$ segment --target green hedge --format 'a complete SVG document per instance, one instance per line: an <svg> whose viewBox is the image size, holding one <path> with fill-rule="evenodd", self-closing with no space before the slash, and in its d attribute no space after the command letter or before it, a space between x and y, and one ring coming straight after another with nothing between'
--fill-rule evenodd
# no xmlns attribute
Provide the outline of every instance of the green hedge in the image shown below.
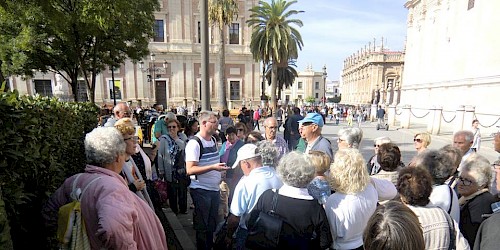
<svg viewBox="0 0 500 250"><path fill-rule="evenodd" d="M8 92L0 94L0 187L3 193L3 199L10 224L12 241L15 249L50 249L54 247L53 232L47 232L44 227L40 212L43 204L47 199L62 183L65 178L75 173L83 171L85 163L83 136L97 126L99 109L95 104L87 103L76 103L60 102L56 98L21 96L16 92Z"/></svg>

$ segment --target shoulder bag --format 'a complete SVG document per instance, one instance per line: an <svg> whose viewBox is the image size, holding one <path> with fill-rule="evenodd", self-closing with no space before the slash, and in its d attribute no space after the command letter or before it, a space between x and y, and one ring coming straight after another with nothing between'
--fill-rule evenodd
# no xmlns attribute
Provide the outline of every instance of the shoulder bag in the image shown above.
<svg viewBox="0 0 500 250"><path fill-rule="evenodd" d="M274 192L271 210L267 211L260 211L257 218L253 224L250 220L249 222L248 229L248 235L246 243L246 247L252 249L274 249L278 247L279 240L283 223L283 219L276 212L278 196L279 189Z"/></svg>

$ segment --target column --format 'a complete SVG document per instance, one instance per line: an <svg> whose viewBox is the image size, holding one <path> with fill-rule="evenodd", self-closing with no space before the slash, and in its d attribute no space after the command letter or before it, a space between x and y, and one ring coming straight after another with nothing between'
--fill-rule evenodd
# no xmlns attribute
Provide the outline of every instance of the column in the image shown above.
<svg viewBox="0 0 500 250"><path fill-rule="evenodd" d="M411 109L411 105L405 105L402 107L401 122L401 128L406 128L406 129L410 128Z"/></svg>
<svg viewBox="0 0 500 250"><path fill-rule="evenodd" d="M370 116L370 121L372 122L377 121L376 117L377 109L377 104L373 104L371 105Z"/></svg>
<svg viewBox="0 0 500 250"><path fill-rule="evenodd" d="M442 107L434 107L430 109L430 115L428 119L427 128L427 132L431 133L431 134L435 135L439 134L440 130L441 121L442 113Z"/></svg>
<svg viewBox="0 0 500 250"><path fill-rule="evenodd" d="M454 133L463 129L464 118L465 110L465 106L461 105L457 108L456 112L456 116L455 120Z"/></svg>
<svg viewBox="0 0 500 250"><path fill-rule="evenodd" d="M396 116L396 106L391 104L388 109L388 125L391 126L395 126Z"/></svg>

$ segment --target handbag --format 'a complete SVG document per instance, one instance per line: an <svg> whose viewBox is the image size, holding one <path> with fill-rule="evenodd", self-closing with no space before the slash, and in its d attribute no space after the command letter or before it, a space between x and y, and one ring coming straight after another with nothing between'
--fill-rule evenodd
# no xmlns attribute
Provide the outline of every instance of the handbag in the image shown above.
<svg viewBox="0 0 500 250"><path fill-rule="evenodd" d="M271 210L267 211L260 211L257 218L253 224L249 220L248 231L248 236L245 244L247 248L256 249L274 249L278 247L281 231L283 223L283 219L276 213L278 194L279 189L274 192Z"/></svg>

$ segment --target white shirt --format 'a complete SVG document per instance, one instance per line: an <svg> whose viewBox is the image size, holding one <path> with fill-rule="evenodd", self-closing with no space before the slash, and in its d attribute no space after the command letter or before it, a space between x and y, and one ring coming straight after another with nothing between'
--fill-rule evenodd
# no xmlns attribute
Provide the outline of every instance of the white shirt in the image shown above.
<svg viewBox="0 0 500 250"><path fill-rule="evenodd" d="M429 198L431 204L440 208L447 212L450 210L450 204L451 208L450 214L451 218L455 220L458 224L460 219L460 207L458 203L458 199L455 191L445 184L441 185L433 186L433 190ZM451 190L452 197L450 197L450 188Z"/></svg>
<svg viewBox="0 0 500 250"><path fill-rule="evenodd" d="M260 196L268 189L279 189L283 184L276 174L274 169L270 167L264 166L252 170L249 175L241 179L236 186L234 190L234 195L231 204L230 210L233 215L240 217L240 227L247 229L246 228L244 215L248 214L255 206Z"/></svg>
<svg viewBox="0 0 500 250"><path fill-rule="evenodd" d="M363 245L363 233L369 219L376 209L378 198L377 192L374 186L370 182L364 190L356 194L351 194L333 193L327 200L325 206L325 210L330 226L333 241L332 248L337 249L354 249Z"/></svg>

